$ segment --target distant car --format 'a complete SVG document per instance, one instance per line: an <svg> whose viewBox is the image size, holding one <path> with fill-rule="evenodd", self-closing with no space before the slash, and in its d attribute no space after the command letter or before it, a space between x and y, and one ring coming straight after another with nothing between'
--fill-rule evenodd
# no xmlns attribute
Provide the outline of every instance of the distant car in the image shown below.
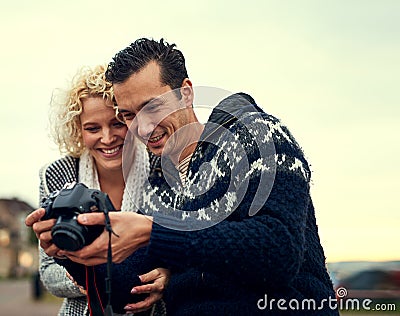
<svg viewBox="0 0 400 316"><path fill-rule="evenodd" d="M400 299L400 270L388 271L376 269L371 269L354 273L351 275L339 281L335 287L337 296L340 298L368 298L372 299L379 298L383 299L390 298Z"/></svg>

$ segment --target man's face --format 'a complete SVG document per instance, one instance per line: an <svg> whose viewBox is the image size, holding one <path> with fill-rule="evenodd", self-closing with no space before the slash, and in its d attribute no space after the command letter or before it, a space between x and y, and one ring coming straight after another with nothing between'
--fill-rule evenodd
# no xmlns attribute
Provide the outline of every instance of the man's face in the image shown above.
<svg viewBox="0 0 400 316"><path fill-rule="evenodd" d="M170 87L161 83L160 76L160 68L156 62L151 62L140 71L131 75L125 82L114 84L114 90L119 112L131 130L148 148L152 152L156 155L175 155L181 152L185 146L184 141L181 137L169 138L182 127L191 122L191 117L192 109L186 101L180 100Z"/></svg>

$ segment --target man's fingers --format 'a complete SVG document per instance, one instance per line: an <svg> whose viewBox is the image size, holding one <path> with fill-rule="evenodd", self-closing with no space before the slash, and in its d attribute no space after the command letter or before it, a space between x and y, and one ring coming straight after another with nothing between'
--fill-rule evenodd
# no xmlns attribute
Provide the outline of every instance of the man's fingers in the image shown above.
<svg viewBox="0 0 400 316"><path fill-rule="evenodd" d="M92 257L84 259L81 258L73 255L71 254L64 254L66 253L62 251L58 251L57 254L58 257L65 257L77 263L79 263L88 266L92 266L102 264L106 262L106 260L102 257Z"/></svg>
<svg viewBox="0 0 400 316"><path fill-rule="evenodd" d="M35 223L39 221L44 215L45 213L45 209L41 208L39 208L28 215L25 220L25 225L30 227Z"/></svg>
<svg viewBox="0 0 400 316"><path fill-rule="evenodd" d="M107 262L108 237L107 232L103 232L101 235L90 244L77 251L70 251L60 250L58 255L63 256L67 256L71 260L78 263L88 265L86 266L96 265Z"/></svg>
<svg viewBox="0 0 400 316"><path fill-rule="evenodd" d="M77 219L80 224L85 225L104 225L105 223L105 217L103 213L101 212L92 212L94 213L90 213L80 214Z"/></svg>

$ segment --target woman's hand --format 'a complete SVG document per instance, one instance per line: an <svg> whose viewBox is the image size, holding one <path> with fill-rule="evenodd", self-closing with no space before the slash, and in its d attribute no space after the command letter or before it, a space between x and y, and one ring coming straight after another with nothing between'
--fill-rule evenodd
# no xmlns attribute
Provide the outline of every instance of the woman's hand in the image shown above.
<svg viewBox="0 0 400 316"><path fill-rule="evenodd" d="M82 295L87 295L87 292L84 287L78 284L71 275L67 272L66 271L66 276L73 282L75 286L77 286Z"/></svg>
<svg viewBox="0 0 400 316"><path fill-rule="evenodd" d="M40 242L40 246L42 247L46 254L53 257L57 257L57 254L60 249L54 245L52 241L51 230L55 223L57 219L41 220L41 219L45 214L45 209L39 208L34 211L27 216L25 220L26 226L31 227L35 233L37 238Z"/></svg>
<svg viewBox="0 0 400 316"><path fill-rule="evenodd" d="M149 293L149 296L142 301L126 305L124 309L128 312L132 313L136 313L148 310L159 300L163 297L163 292L168 284L170 276L170 270L162 268L157 268L147 273L139 276L141 282L146 284L133 287L131 291L132 294L138 294Z"/></svg>

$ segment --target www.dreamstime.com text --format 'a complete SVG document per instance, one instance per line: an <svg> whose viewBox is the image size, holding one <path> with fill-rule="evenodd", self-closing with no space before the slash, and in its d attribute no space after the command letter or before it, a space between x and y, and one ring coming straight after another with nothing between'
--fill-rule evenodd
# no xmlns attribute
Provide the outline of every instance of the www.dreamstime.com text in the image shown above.
<svg viewBox="0 0 400 316"><path fill-rule="evenodd" d="M307 311L326 310L324 309L355 311L363 310L368 311L396 311L397 309L396 303L374 303L373 299L366 298L362 299L354 298L344 298L347 294L347 290L343 288L339 288L336 292L336 298L330 297L318 301L314 299L306 299L298 300L298 299L268 298L267 294L262 298L257 301L257 306L259 310L295 310L297 311L302 310Z"/></svg>

